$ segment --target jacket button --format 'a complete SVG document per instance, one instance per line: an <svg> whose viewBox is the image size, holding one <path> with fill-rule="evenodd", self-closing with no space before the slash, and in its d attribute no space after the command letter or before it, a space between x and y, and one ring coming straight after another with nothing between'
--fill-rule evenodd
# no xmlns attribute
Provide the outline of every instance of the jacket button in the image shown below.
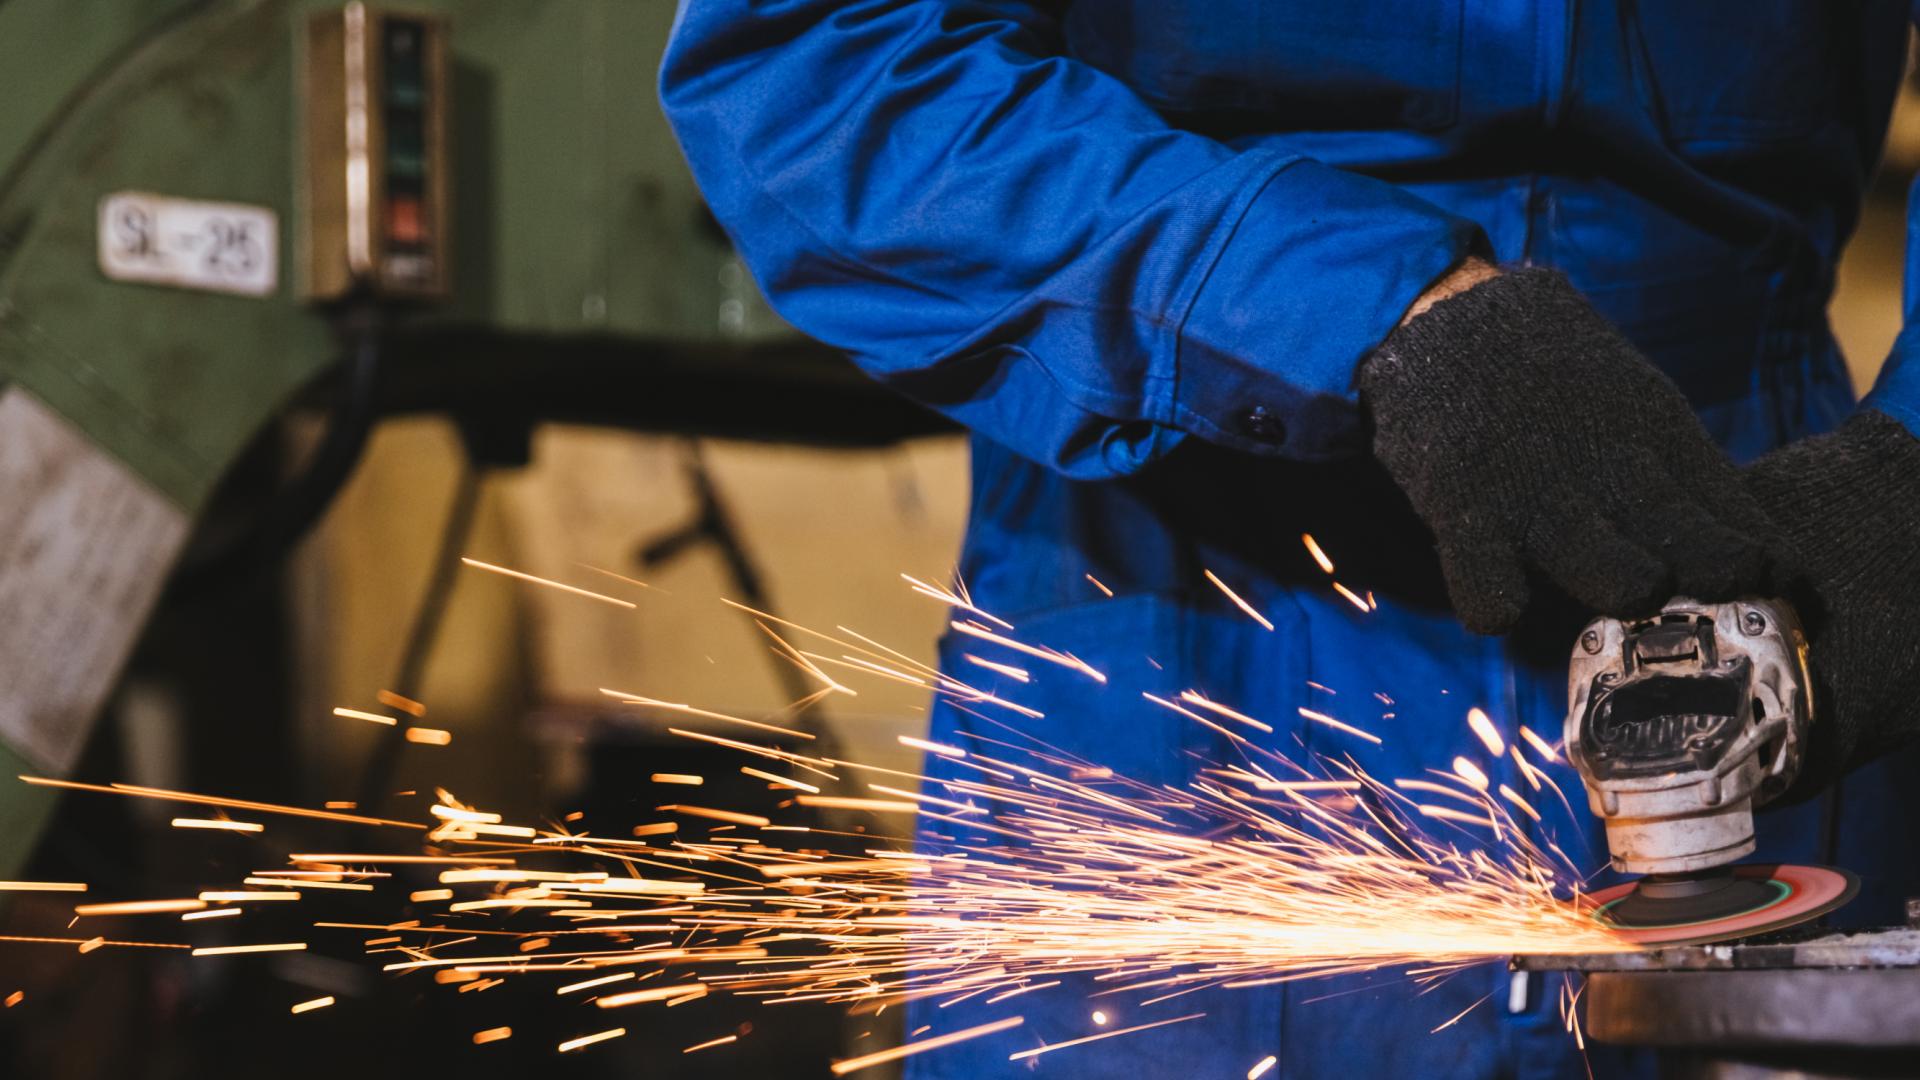
<svg viewBox="0 0 1920 1080"><path fill-rule="evenodd" d="M1285 440L1288 431L1283 420L1263 406L1254 406L1243 415L1242 422L1245 433L1251 437L1265 442L1278 444Z"/></svg>

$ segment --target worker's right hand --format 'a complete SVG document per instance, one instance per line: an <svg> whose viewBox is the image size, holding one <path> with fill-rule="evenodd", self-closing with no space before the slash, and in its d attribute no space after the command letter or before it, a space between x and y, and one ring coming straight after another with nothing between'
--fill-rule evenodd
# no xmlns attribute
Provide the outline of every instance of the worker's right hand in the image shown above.
<svg viewBox="0 0 1920 1080"><path fill-rule="evenodd" d="M1767 454L1746 470L1747 485L1781 531L1788 570L1781 578L1805 623L1813 688L1813 720L1808 756L1791 796L1812 794L1855 766L1920 738L1920 633L1914 608L1920 603L1920 441L1899 421L1872 408L1860 409L1834 432L1809 437Z"/></svg>
<svg viewBox="0 0 1920 1080"><path fill-rule="evenodd" d="M1374 425L1373 450L1434 534L1449 593L1461 621L1474 632L1497 633L1511 629L1531 603L1530 576L1546 580L1590 608L1619 618L1648 614L1674 594L1714 601L1757 589L1765 582L1770 525L1731 461L1714 445L1676 385L1647 361L1555 271L1531 268L1485 279L1410 316L1360 369L1359 388Z"/></svg>

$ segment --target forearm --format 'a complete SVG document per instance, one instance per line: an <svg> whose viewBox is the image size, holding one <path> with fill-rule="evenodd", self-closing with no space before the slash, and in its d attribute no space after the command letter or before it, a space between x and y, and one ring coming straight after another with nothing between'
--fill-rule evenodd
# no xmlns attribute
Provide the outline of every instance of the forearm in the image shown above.
<svg viewBox="0 0 1920 1080"><path fill-rule="evenodd" d="M1139 468L1190 435L1254 453L1317 459L1361 449L1353 372L1420 294L1479 242L1478 229L1393 185L1295 156L1237 149L1171 126L1115 78L1061 55L1057 33L1038 5L930 0L705 0L685 5L662 75L662 100L706 194L777 310L802 331L847 350L871 374L1026 456L1080 477L1114 476Z"/></svg>

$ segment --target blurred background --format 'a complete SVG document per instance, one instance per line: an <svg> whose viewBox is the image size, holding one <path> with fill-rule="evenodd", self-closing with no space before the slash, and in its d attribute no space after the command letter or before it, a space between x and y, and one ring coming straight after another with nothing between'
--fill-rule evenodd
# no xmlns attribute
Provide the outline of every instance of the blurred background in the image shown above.
<svg viewBox="0 0 1920 1080"><path fill-rule="evenodd" d="M174 806L14 785L13 773L63 776L418 817L436 785L521 821L581 811L589 823L638 821L662 800L650 773L703 771L703 756L600 695L610 686L749 716L774 714L803 691L726 596L814 626L844 625L927 661L946 609L908 592L900 572L941 580L953 564L967 507L965 444L941 421L867 383L838 356L795 337L768 310L701 202L654 101L654 70L673 15L669 0L420 1L402 9L258 0L0 0L0 586L0 878L86 881L99 899L184 895L290 850L366 842L329 823L276 824L272 842L168 829ZM275 1075L418 1075L423 1069L536 1067L555 1075L815 1075L827 1059L898 1042L891 1018L763 1009L755 1039L681 1060L688 1033L736 1031L741 1010L705 1002L630 1020L631 1036L576 1056L551 1053L578 1026L548 994L468 994L422 980L384 978L358 958L363 935L344 933L303 953L211 963L140 951L0 944L0 996L25 991L0 1017L0 1076L169 1077L270 1069ZM1858 386L1866 388L1899 327L1905 190L1920 162L1920 113L1909 90L1831 311ZM895 736L922 723L920 693L905 687L811 710L804 723L846 757L911 768ZM411 744L390 728L333 716L335 706L376 710L382 690L424 702L450 745ZM62 934L72 898L0 893L0 935ZM632 599L630 611L460 568L461 554ZM740 808L771 800L763 785L704 792ZM504 1023L529 1037L477 1048L470 1033ZM341 1004L293 1018L288 1004L322 994ZM122 919L87 932L139 936L153 924ZM405 917L369 904L368 923Z"/></svg>

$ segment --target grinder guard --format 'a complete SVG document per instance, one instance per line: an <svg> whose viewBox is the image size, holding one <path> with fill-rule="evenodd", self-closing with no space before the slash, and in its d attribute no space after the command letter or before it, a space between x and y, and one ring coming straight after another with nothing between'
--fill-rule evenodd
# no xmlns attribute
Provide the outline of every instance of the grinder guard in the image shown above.
<svg viewBox="0 0 1920 1080"><path fill-rule="evenodd" d="M1565 739L1569 757L1582 776L1592 811L1605 821L1614 869L1631 873L1682 873L1722 866L1754 850L1753 809L1787 789L1798 770L1811 720L1803 636L1791 608L1782 602L1753 599L1707 605L1677 597L1652 618L1639 620L1595 619L1585 628L1571 658Z"/></svg>

